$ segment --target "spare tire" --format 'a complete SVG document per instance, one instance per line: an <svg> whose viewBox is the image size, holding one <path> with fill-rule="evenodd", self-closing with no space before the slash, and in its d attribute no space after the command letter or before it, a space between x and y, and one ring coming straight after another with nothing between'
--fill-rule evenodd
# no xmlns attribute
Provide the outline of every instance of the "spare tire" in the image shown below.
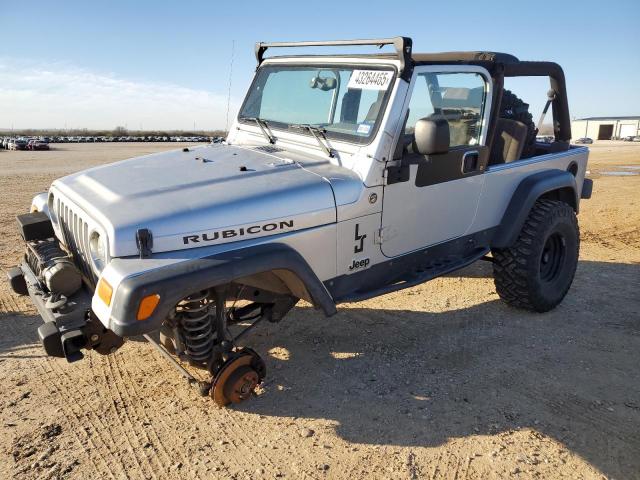
<svg viewBox="0 0 640 480"><path fill-rule="evenodd" d="M500 109L500 118L502 118L519 121L527 127L527 133L522 153L520 158L528 158L535 155L535 145L537 130L532 115L529 111L529 105L523 101L509 90L504 89Z"/></svg>

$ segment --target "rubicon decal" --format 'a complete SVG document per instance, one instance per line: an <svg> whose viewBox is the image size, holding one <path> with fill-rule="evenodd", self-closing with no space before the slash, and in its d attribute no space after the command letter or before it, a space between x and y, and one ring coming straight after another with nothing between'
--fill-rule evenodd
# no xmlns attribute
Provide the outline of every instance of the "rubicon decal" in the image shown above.
<svg viewBox="0 0 640 480"><path fill-rule="evenodd" d="M221 239L228 239L236 237L240 238L248 236L257 235L264 233L280 231L290 229L294 227L294 221L292 220L273 222L260 225L255 225L247 227L234 228L222 230L206 232L201 234L187 235L183 237L184 244L207 242L212 242Z"/></svg>

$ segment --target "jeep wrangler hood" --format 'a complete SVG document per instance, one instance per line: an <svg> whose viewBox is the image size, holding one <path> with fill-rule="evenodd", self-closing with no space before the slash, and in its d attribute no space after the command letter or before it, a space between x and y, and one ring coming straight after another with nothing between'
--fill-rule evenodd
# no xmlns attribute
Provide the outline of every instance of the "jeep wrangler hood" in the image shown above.
<svg viewBox="0 0 640 480"><path fill-rule="evenodd" d="M319 164L317 157L304 159L296 155L296 160L266 152L267 147L241 147L225 145L207 146L148 155L94 168L56 180L51 189L53 195L71 202L68 208L78 208L80 217L84 210L108 235L110 256L117 257L138 254L136 235L137 229L149 229L153 236L153 252L161 252L224 243L277 234L336 222L336 205L331 184L322 174L314 173L305 167Z"/></svg>

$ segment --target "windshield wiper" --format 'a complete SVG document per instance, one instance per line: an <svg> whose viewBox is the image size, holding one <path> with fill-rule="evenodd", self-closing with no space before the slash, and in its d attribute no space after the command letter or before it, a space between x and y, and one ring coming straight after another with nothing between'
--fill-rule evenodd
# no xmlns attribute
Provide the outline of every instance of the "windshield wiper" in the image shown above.
<svg viewBox="0 0 640 480"><path fill-rule="evenodd" d="M261 131L270 144L275 144L277 139L267 130L270 130L266 121L258 117L243 117L244 120L254 121L259 127Z"/></svg>
<svg viewBox="0 0 640 480"><path fill-rule="evenodd" d="M315 125L307 124L291 124L288 128L293 128L304 129L310 132L320 146L330 158L334 158L334 152L330 147L326 135L326 129Z"/></svg>

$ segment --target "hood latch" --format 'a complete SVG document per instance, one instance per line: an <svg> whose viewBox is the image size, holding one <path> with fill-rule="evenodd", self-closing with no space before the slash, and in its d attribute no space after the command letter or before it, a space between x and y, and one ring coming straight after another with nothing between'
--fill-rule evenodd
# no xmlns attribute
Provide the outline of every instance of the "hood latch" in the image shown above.
<svg viewBox="0 0 640 480"><path fill-rule="evenodd" d="M151 256L153 244L153 239L151 231L145 228L143 229L138 229L136 232L136 243L138 248L139 254L141 259L147 258Z"/></svg>

